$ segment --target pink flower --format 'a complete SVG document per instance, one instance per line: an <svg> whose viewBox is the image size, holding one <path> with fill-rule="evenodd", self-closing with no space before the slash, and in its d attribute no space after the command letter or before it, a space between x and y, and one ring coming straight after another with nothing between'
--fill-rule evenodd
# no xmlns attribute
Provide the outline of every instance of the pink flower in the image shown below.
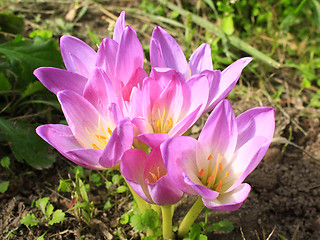
<svg viewBox="0 0 320 240"><path fill-rule="evenodd" d="M193 77L186 82L180 74L173 69L153 69L149 77L144 80L141 90L135 88L131 96L130 102L127 103L128 113L133 123L142 134L136 136L137 139L152 147L156 147L165 140L171 137L182 135L187 129L191 127L202 114L208 97L208 83L206 77L200 74Z"/></svg>
<svg viewBox="0 0 320 240"><path fill-rule="evenodd" d="M123 117L115 104L110 104L109 108L105 108L103 115L89 102L79 94L69 90L64 90L57 93L63 112L67 121L68 125L54 124L43 125L38 127L36 131L43 139L58 150L64 156L75 163L81 166L92 169L98 169L112 168L118 164L124 152L132 147L133 139L133 127L130 119Z"/></svg>
<svg viewBox="0 0 320 240"><path fill-rule="evenodd" d="M200 195L205 206L211 209L219 210L232 211L237 209L242 205L243 201L247 198L251 188L248 184L242 183L247 176L254 170L261 160L266 152L271 142L273 136L275 123L274 118L274 109L270 107L261 107L250 109L239 116L235 118L231 105L227 100L223 100L213 111L209 117L199 137L198 141L190 137L177 137L164 142L161 146L161 152L167 168L168 174L172 181L184 192L195 195Z"/></svg>
<svg viewBox="0 0 320 240"><path fill-rule="evenodd" d="M195 51L190 58L189 63L187 63L185 56L180 47L173 37L160 27L156 27L153 32L150 44L150 59L152 68L161 67L165 67L174 69L181 73L186 81L191 77L198 74L202 74L207 77L209 84L209 96L206 105L205 112L209 112L211 110L223 99L228 95L235 85L240 76L243 68L253 59L249 57L241 58L229 66L221 72L220 70L213 70L210 45L204 43L197 49Z"/></svg>
<svg viewBox="0 0 320 240"><path fill-rule="evenodd" d="M131 26L125 26L125 13L122 12L116 23L114 31L113 39L106 38L101 43L97 53L88 45L79 39L71 36L63 36L60 41L61 54L67 70L47 67L42 67L35 70L34 74L49 90L56 94L60 90L71 90L76 92L82 94L88 79L91 79L97 67L104 71L107 77L111 82L118 96L122 95L125 100L129 99L133 87L139 85L147 75L143 68L144 56L142 48L135 31Z"/></svg>
<svg viewBox="0 0 320 240"><path fill-rule="evenodd" d="M183 193L173 184L168 176L161 154L159 147L153 149L149 155L141 150L137 149L131 149L125 152L121 161L120 168L121 166L121 171L128 183L141 198L150 203L160 205L169 205L177 203L181 198Z"/></svg>

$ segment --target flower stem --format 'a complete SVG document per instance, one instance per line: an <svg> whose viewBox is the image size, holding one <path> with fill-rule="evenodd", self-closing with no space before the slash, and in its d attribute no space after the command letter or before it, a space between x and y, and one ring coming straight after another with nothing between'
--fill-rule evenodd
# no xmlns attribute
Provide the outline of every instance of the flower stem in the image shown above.
<svg viewBox="0 0 320 240"><path fill-rule="evenodd" d="M202 201L202 197L199 197L187 214L184 218L179 227L178 232L178 237L181 238L185 237L188 232L189 232L190 228L196 219L203 209L204 207L204 205Z"/></svg>
<svg viewBox="0 0 320 240"><path fill-rule="evenodd" d="M171 205L163 205L165 206L161 206L162 214L162 220L163 238L164 240L168 240L172 239L172 210Z"/></svg>
<svg viewBox="0 0 320 240"><path fill-rule="evenodd" d="M150 207L147 202L142 199L132 188L127 182L126 180L125 180L127 184L128 188L129 187L131 194L132 192L133 197L136 202L141 213L143 213L147 210L151 208Z"/></svg>

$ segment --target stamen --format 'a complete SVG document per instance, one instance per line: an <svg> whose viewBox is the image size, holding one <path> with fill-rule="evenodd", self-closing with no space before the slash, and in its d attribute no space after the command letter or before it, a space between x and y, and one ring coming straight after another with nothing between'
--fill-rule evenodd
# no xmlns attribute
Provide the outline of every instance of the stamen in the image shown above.
<svg viewBox="0 0 320 240"><path fill-rule="evenodd" d="M95 145L97 144L92 144L93 149L100 149Z"/></svg>
<svg viewBox="0 0 320 240"><path fill-rule="evenodd" d="M160 176L160 167L157 167L157 175L158 173L157 177L159 180Z"/></svg>
<svg viewBox="0 0 320 240"><path fill-rule="evenodd" d="M216 190L217 191L219 192L221 190L222 184L222 179L221 181L220 179L219 184Z"/></svg>
<svg viewBox="0 0 320 240"><path fill-rule="evenodd" d="M112 131L108 126L108 130L107 128L109 134L112 135Z"/></svg>
<svg viewBox="0 0 320 240"><path fill-rule="evenodd" d="M213 174L208 178L207 182L208 184L213 180L214 176L214 174Z"/></svg>
<svg viewBox="0 0 320 240"><path fill-rule="evenodd" d="M150 172L149 173L152 177L155 183L156 181L157 183L158 178L157 177L154 173Z"/></svg>
<svg viewBox="0 0 320 240"><path fill-rule="evenodd" d="M222 174L223 168L223 167L221 163L219 163L219 169Z"/></svg>
<svg viewBox="0 0 320 240"><path fill-rule="evenodd" d="M205 174L205 170L202 168L199 173L200 176L203 176Z"/></svg>
<svg viewBox="0 0 320 240"><path fill-rule="evenodd" d="M212 158L213 156L211 153L208 158L209 162Z"/></svg>

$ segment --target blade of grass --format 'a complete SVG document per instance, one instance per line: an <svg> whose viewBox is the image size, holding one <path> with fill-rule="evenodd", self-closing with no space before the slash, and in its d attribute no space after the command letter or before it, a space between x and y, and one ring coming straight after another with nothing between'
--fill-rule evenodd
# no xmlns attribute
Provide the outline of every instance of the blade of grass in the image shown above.
<svg viewBox="0 0 320 240"><path fill-rule="evenodd" d="M163 4L167 7L174 11L178 12L181 16L186 16L190 15L193 22L202 27L208 30L219 37L224 37L223 33L217 26L203 18L183 9L172 3L165 0L158 0L159 3ZM228 37L230 44L239 49L258 59L259 59L276 68L282 67L280 66L282 65L265 54L248 44L237 37L232 35Z"/></svg>

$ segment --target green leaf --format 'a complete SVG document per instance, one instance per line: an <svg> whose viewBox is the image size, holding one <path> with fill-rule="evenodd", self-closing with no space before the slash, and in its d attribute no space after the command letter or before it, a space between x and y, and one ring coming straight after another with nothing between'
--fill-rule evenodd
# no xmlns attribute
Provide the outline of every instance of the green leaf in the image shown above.
<svg viewBox="0 0 320 240"><path fill-rule="evenodd" d="M58 191L67 192L71 192L72 188L71 187L71 183L67 180L60 179L58 189Z"/></svg>
<svg viewBox="0 0 320 240"><path fill-rule="evenodd" d="M112 205L110 201L111 200L107 200L105 204L104 205L104 210L107 210L112 207Z"/></svg>
<svg viewBox="0 0 320 240"><path fill-rule="evenodd" d="M0 92L4 92L9 90L11 89L11 85L8 78L7 78L3 72L0 72Z"/></svg>
<svg viewBox="0 0 320 240"><path fill-rule="evenodd" d="M5 182L0 182L0 193L5 193L7 190L10 182L8 181L3 181Z"/></svg>
<svg viewBox="0 0 320 240"><path fill-rule="evenodd" d="M200 236L201 230L202 230L200 225L198 224L193 224L190 229L190 231L188 235L188 236L191 240L195 240L198 239L199 234Z"/></svg>
<svg viewBox="0 0 320 240"><path fill-rule="evenodd" d="M16 87L19 89L24 88L34 79L33 72L36 68L41 67L47 66L56 67L60 67L62 62L60 54L58 50L58 46L56 42L52 40L48 40L44 41L43 39L37 38L32 42L25 40L20 37L16 37L14 40L6 43L0 44L0 55L3 54L7 59L10 65L10 70L14 72L18 77L18 81Z"/></svg>
<svg viewBox="0 0 320 240"><path fill-rule="evenodd" d="M91 30L89 26L87 24L86 27L87 34L90 39L92 43L96 45L101 43L101 41L97 35L92 31Z"/></svg>
<svg viewBox="0 0 320 240"><path fill-rule="evenodd" d="M145 212L142 216L142 223L145 227L145 229L149 228L154 231L155 231L157 226L158 226L159 222L159 217L156 211L152 210L153 209L149 209L145 211Z"/></svg>
<svg viewBox="0 0 320 240"><path fill-rule="evenodd" d="M6 157L3 157L0 162L1 162L1 166L5 168L9 168L10 164L10 159L7 155Z"/></svg>
<svg viewBox="0 0 320 240"><path fill-rule="evenodd" d="M222 29L224 33L228 35L232 35L234 32L234 26L233 17L231 13L230 15L223 17L222 22Z"/></svg>
<svg viewBox="0 0 320 240"><path fill-rule="evenodd" d="M202 234L200 234L198 240L207 240L208 238L208 237Z"/></svg>
<svg viewBox="0 0 320 240"><path fill-rule="evenodd" d="M154 231L157 229L159 222L159 217L156 211L152 210L153 209L149 209L143 214L136 214L131 216L130 219L130 225L136 230L142 232L146 232L147 229L150 229Z"/></svg>
<svg viewBox="0 0 320 240"><path fill-rule="evenodd" d="M79 192L81 196L85 202L89 202L86 189L85 185L81 179L79 177L78 182L78 186Z"/></svg>
<svg viewBox="0 0 320 240"><path fill-rule="evenodd" d="M318 0L312 0L313 3L315 7L314 9L315 11L315 15L314 13L315 17L315 20L319 28L320 26L320 4Z"/></svg>
<svg viewBox="0 0 320 240"><path fill-rule="evenodd" d="M25 161L31 166L37 169L49 168L55 160L55 154L48 154L47 149L49 145L38 136L35 131L36 125L29 125L22 123L17 123L13 128L13 123L4 119L0 118L0 133L3 132L17 160L21 162Z"/></svg>
<svg viewBox="0 0 320 240"><path fill-rule="evenodd" d="M122 215L120 221L121 224L127 224L128 223L130 218L129 219L129 215L130 214L126 213Z"/></svg>
<svg viewBox="0 0 320 240"><path fill-rule="evenodd" d="M50 225L56 224L54 223L59 223L63 221L64 221L65 217L65 213L60 209L57 210L53 213L52 220L51 220L47 223Z"/></svg>
<svg viewBox="0 0 320 240"><path fill-rule="evenodd" d="M52 204L48 204L48 206L47 206L45 215L46 219L49 219L51 215L53 212L54 208Z"/></svg>
<svg viewBox="0 0 320 240"><path fill-rule="evenodd" d="M45 90L45 88L41 82L40 81L36 81L31 83L30 83L24 91L21 97L20 96L20 100L37 92Z"/></svg>
<svg viewBox="0 0 320 240"><path fill-rule="evenodd" d="M27 214L23 216L21 220L20 219L21 224L23 224L27 226L34 226L38 225L39 221L39 219L34 216L36 215L32 214Z"/></svg>
<svg viewBox="0 0 320 240"><path fill-rule="evenodd" d="M118 192L116 193L123 193L127 191L128 187L126 186L119 186L116 191Z"/></svg>
<svg viewBox="0 0 320 240"><path fill-rule="evenodd" d="M156 237L152 236L146 236L142 237L142 240L156 240Z"/></svg>
<svg viewBox="0 0 320 240"><path fill-rule="evenodd" d="M130 220L130 224L133 229L137 231L140 231L141 232L145 230L145 229L142 223L142 215L140 214L136 214L132 216L131 216Z"/></svg>
<svg viewBox="0 0 320 240"><path fill-rule="evenodd" d="M4 12L0 13L0 27L1 31L16 34L22 34L24 31L24 22L22 17L19 17L11 13L7 13Z"/></svg>
<svg viewBox="0 0 320 240"><path fill-rule="evenodd" d="M46 232L40 236L35 239L37 240L44 240L44 237L47 232Z"/></svg>
<svg viewBox="0 0 320 240"><path fill-rule="evenodd" d="M215 231L231 232L234 228L233 223L231 221L227 220L223 220L217 223L214 223L212 226L212 230Z"/></svg>
<svg viewBox="0 0 320 240"><path fill-rule="evenodd" d="M112 176L112 183L114 184L118 184L119 183L121 179L121 175L116 174Z"/></svg>
<svg viewBox="0 0 320 240"><path fill-rule="evenodd" d="M43 197L45 198L41 198L36 201L36 207L41 210L44 215L46 214L46 206L49 200L49 197Z"/></svg>
<svg viewBox="0 0 320 240"><path fill-rule="evenodd" d="M40 37L47 40L51 39L53 35L53 31L51 30L45 30L37 29L33 31L29 34L30 39L31 38Z"/></svg>
<svg viewBox="0 0 320 240"><path fill-rule="evenodd" d="M100 186L101 184L101 178L99 174L97 173L92 173L90 177L90 180L95 183L96 186Z"/></svg>
<svg viewBox="0 0 320 240"><path fill-rule="evenodd" d="M288 240L288 238L287 238L282 235L278 233L279 234L277 234L280 239L283 240Z"/></svg>

